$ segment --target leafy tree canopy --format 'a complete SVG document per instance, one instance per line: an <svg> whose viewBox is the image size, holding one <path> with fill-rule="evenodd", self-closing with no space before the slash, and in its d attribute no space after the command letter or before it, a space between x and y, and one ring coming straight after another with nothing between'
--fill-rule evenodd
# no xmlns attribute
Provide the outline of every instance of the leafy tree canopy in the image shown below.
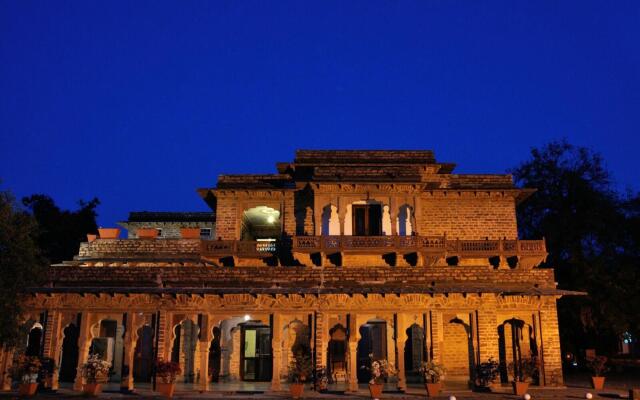
<svg viewBox="0 0 640 400"><path fill-rule="evenodd" d="M531 150L531 158L511 171L518 186L539 189L536 193L519 207L518 212L520 235L525 238L545 237L549 256L543 267L554 267L560 288L589 292L588 297L564 297L558 305L561 328L561 339L564 350L573 351L587 347L595 347L606 352L616 352L618 335L629 331L636 339L640 333L640 292L637 288L640 278L640 255L638 246L640 239L640 197L629 193L621 194L614 187L611 176L600 155L586 148L574 146L564 141L557 141Z"/></svg>
<svg viewBox="0 0 640 400"><path fill-rule="evenodd" d="M86 240L86 233L97 233L96 214L96 208L99 204L99 200L95 198L88 202L80 201L78 210L73 211L60 209L49 196L37 194L22 199L23 204L30 210L37 222L39 229L37 240L38 245L42 251L43 256L47 258L52 264L72 259L77 253L80 243Z"/></svg>
<svg viewBox="0 0 640 400"><path fill-rule="evenodd" d="M25 296L22 292L25 287L33 286L39 284L46 274L46 262L41 256L35 240L37 233L37 225L35 219L27 212L18 208L12 195L8 192L0 192L0 344L5 344L11 346L16 345L20 330L19 316L21 312L21 299Z"/></svg>

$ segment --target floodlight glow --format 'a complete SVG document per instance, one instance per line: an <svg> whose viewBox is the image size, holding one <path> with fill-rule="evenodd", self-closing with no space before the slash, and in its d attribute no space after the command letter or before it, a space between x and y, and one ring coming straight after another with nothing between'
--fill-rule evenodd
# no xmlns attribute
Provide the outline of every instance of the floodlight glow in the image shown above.
<svg viewBox="0 0 640 400"><path fill-rule="evenodd" d="M251 319L250 314L249 316L248 314L244 316L244 319L245 321L249 321Z"/></svg>

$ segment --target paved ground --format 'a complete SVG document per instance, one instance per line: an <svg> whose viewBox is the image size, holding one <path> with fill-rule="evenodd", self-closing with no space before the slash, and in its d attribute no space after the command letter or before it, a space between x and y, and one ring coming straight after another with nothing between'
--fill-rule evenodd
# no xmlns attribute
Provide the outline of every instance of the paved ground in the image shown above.
<svg viewBox="0 0 640 400"><path fill-rule="evenodd" d="M640 375L637 370L626 374L615 375L608 378L605 390L597 392L589 388L589 376L584 374L574 374L566 377L567 387L555 389L540 389L533 387L529 391L532 400L585 399L586 393L593 393L593 399L628 399L628 387L640 387ZM194 388L183 385L177 388L174 398L179 399L243 399L247 400L268 399L284 399L289 398L288 392L271 392L267 390L268 384L262 386L256 385L234 386L213 384L210 391L202 394ZM447 399L453 395L458 400L478 399L495 400L509 399L513 400L521 398L512 394L509 386L499 387L495 393L476 393L460 387L449 387L445 386L443 393L435 399ZM140 385L133 394L119 394L117 385L108 385L98 398L102 399L114 398L119 399L151 398L162 399L158 394L152 391L149 385ZM323 399L369 399L369 394L366 386L362 385L359 393L347 395L341 392L321 394L306 389L304 398ZM384 399L426 399L426 392L420 385L410 386L406 393L394 392L392 387L382 395ZM40 393L35 397L40 399L83 398L81 394L63 386L57 393ZM16 398L17 392L1 393L0 398Z"/></svg>

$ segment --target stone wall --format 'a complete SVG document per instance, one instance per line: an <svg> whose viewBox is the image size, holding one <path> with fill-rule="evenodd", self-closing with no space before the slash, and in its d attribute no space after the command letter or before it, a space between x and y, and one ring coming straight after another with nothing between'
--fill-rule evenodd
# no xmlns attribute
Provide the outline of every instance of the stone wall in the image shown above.
<svg viewBox="0 0 640 400"><path fill-rule="evenodd" d="M463 240L475 240L487 238L492 239L517 239L517 224L515 210L515 200L511 197L490 197L485 197L422 197L421 202L421 213L418 217L418 234L425 236L440 236L445 235L449 238L457 238Z"/></svg>
<svg viewBox="0 0 640 400"><path fill-rule="evenodd" d="M123 222L119 224L127 230L127 237L130 239L134 239L138 238L137 234L137 230L141 228L150 228L161 229L161 234L160 238L173 239L177 239L181 238L180 228L189 228L210 229L212 234L206 239L211 239L215 238L215 221L207 222L201 221L203 222Z"/></svg>

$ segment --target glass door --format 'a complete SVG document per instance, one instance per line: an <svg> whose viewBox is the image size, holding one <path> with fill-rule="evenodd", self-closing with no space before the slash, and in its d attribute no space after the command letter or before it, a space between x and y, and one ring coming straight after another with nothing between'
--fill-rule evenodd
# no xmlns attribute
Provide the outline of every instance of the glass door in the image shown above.
<svg viewBox="0 0 640 400"><path fill-rule="evenodd" d="M244 381L270 381L272 376L271 332L269 326L253 326L250 325L242 327L242 332L241 367L242 365L241 376Z"/></svg>

